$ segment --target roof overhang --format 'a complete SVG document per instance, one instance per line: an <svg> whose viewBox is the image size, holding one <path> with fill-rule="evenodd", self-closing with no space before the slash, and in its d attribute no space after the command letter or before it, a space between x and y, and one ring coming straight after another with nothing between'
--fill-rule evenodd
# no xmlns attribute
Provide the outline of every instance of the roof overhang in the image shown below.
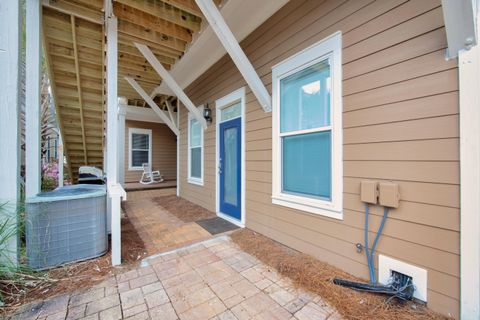
<svg viewBox="0 0 480 320"><path fill-rule="evenodd" d="M462 50L467 50L478 44L478 36L476 30L477 0L442 0L442 5L446 31L448 46L446 54L447 59L455 58L458 56L458 52Z"/></svg>
<svg viewBox="0 0 480 320"><path fill-rule="evenodd" d="M125 113L125 119L127 120L147 122L160 123L164 123L164 121L155 113L153 109L145 107L140 107L128 105L129 106L121 106L122 109ZM167 113L164 114L168 117Z"/></svg>
<svg viewBox="0 0 480 320"><path fill-rule="evenodd" d="M185 54L172 68L170 73L181 88L184 89L199 77L221 58L227 53L225 49L210 26L208 26L200 34L188 49ZM245 0L241 1L228 1L220 10L223 17L238 42L240 42L288 2L288 0ZM161 94L172 95L173 93L166 84L163 83L155 89L155 94Z"/></svg>

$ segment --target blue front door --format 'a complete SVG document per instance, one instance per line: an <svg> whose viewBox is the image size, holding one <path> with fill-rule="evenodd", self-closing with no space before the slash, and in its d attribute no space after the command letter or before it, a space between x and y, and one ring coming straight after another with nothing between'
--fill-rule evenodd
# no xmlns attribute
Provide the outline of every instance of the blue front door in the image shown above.
<svg viewBox="0 0 480 320"><path fill-rule="evenodd" d="M238 118L221 123L219 129L219 144L220 142L219 165L220 193L219 205L221 213L225 214L237 220L241 221L241 162L241 118Z"/></svg>

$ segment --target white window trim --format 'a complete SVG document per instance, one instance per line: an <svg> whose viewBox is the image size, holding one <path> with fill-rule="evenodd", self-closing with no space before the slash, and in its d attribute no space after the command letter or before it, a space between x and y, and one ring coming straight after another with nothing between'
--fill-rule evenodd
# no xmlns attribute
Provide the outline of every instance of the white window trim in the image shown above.
<svg viewBox="0 0 480 320"><path fill-rule="evenodd" d="M128 170L131 171L139 171L143 170L143 166L132 166L132 134L148 134L149 136L149 164L152 165L152 130L148 129L134 128L129 128L129 163Z"/></svg>
<svg viewBox="0 0 480 320"><path fill-rule="evenodd" d="M187 182L191 184L202 186L204 185L204 131L202 126L201 129L201 139L200 137L201 145L201 177L199 178L191 176L191 155L190 148L191 150L190 139L190 124L191 120L197 120L193 114L190 111L188 114L188 121L187 125L188 133L187 137L188 141L187 148L188 160L187 165L188 167L187 172L188 170ZM203 115L203 105L198 108Z"/></svg>
<svg viewBox="0 0 480 320"><path fill-rule="evenodd" d="M219 99L215 101L216 109L215 115L216 121L216 178L216 210L217 216L227 220L240 227L245 227L245 211L246 176L245 153L245 116L246 102L245 100L246 90L244 86ZM220 211L220 176L218 172L220 149L220 139L219 128L221 123L235 119L241 117L241 217L240 221L230 217ZM224 109L229 107L238 102L241 104L241 114L240 116L223 121L221 119L221 111Z"/></svg>
<svg viewBox="0 0 480 320"><path fill-rule="evenodd" d="M343 169L342 104L342 53L341 32L337 32L272 67L272 96L273 100L272 119L272 203L336 219L343 219ZM330 114L332 130L332 197L330 201L283 193L281 189L281 148L279 128L280 118L279 106L280 98L279 85L281 79L326 59L330 59L330 63L332 67L332 86L331 103L332 109Z"/></svg>

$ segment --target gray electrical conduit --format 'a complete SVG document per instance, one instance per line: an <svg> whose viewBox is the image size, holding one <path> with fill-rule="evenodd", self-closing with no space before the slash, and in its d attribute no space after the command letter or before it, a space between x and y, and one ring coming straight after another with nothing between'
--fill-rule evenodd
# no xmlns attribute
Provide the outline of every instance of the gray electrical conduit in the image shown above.
<svg viewBox="0 0 480 320"><path fill-rule="evenodd" d="M373 243L371 251L369 252L368 238L369 226L368 218L369 216L369 205L367 202L365 205L365 250L367 258L367 262L370 276L370 283L375 285L377 281L376 277L374 259L374 255L377 244L384 227L386 220L388 217L388 208L384 206L384 212L381 223Z"/></svg>
<svg viewBox="0 0 480 320"><path fill-rule="evenodd" d="M368 233L369 225L368 221L369 215L369 206L366 202L365 211L365 248L370 278L370 284L350 281L337 278L333 279L333 283L339 285L360 291L390 295L393 299L395 297L404 300L411 300L414 292L414 287L411 280L405 277L401 278L391 279L392 281L387 285L377 285L374 263L374 255L377 244L384 227L386 221L388 217L388 208L384 206L384 214L379 228L370 251L369 252L368 239Z"/></svg>

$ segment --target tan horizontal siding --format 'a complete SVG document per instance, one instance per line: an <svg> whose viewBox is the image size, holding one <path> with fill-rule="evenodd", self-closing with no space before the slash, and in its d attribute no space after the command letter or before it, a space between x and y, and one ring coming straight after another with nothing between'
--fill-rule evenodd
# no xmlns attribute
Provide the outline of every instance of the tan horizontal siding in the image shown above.
<svg viewBox="0 0 480 320"><path fill-rule="evenodd" d="M143 171L135 170L129 170L129 128L135 128L148 129L152 130L152 166L153 170L159 170L166 180L176 180L176 164L177 160L176 151L176 135L164 124L149 122L126 120L125 127L125 182L138 182L140 179Z"/></svg>
<svg viewBox="0 0 480 320"><path fill-rule="evenodd" d="M265 113L248 87L246 98L246 225L251 228L291 247L313 255L358 276L368 277L365 257L356 252L355 244L363 241L364 207L360 200L360 180L367 179L398 182L402 199L399 208L391 211L379 245L379 252L428 269L428 305L436 311L459 316L459 145L457 60L445 61L446 38L440 0L328 0L322 1L292 0L244 40L241 45L267 88L271 90L271 70L272 66L337 31L342 31L343 60L343 129L344 185L343 220L336 220L271 204L272 140L271 113ZM211 124L205 132L204 187L187 183L187 111L181 110L181 195L211 210L215 210L215 126ZM228 56L224 56L185 90L195 104L209 103L247 84ZM373 206L370 231L373 238L381 220L382 208Z"/></svg>

